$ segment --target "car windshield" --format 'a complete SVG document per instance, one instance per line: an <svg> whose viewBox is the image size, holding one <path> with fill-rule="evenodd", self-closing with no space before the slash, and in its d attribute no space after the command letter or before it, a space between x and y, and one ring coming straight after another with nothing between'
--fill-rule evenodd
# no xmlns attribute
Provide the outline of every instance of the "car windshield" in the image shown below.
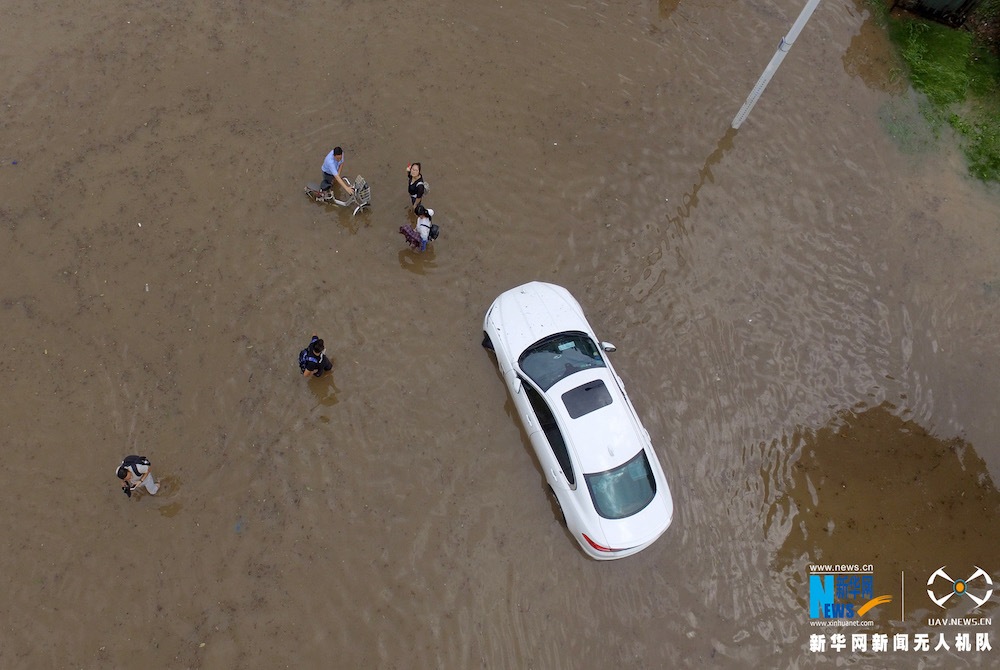
<svg viewBox="0 0 1000 670"><path fill-rule="evenodd" d="M564 332L542 339L524 351L518 361L521 368L541 390L545 391L562 379L576 372L590 368L605 367L605 363L598 347L590 337L581 332Z"/></svg>
<svg viewBox="0 0 1000 670"><path fill-rule="evenodd" d="M600 473L584 475L597 512L603 517L610 519L621 519L636 514L650 503L656 492L656 484L644 448L629 461L619 467Z"/></svg>

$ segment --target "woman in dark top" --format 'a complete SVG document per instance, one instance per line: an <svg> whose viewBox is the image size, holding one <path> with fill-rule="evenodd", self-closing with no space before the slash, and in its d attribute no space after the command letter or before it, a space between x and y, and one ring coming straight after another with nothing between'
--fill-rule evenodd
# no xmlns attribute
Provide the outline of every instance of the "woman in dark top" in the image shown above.
<svg viewBox="0 0 1000 670"><path fill-rule="evenodd" d="M420 204L426 190L426 186L421 174L421 164L418 162L407 165L408 183L408 191L411 201L411 208L415 211L416 207Z"/></svg>

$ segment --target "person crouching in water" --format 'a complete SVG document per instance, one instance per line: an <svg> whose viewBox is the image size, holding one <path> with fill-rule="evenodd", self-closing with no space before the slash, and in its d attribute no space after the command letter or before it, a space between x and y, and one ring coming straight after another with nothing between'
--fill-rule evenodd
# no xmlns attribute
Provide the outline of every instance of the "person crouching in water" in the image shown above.
<svg viewBox="0 0 1000 670"><path fill-rule="evenodd" d="M143 487L152 495L156 494L159 488L154 480L150 471L150 462L145 456L127 455L116 470L116 476L122 483L122 489L127 496L131 498L133 492L136 488Z"/></svg>
<svg viewBox="0 0 1000 670"><path fill-rule="evenodd" d="M299 365L302 375L307 378L312 377L318 378L322 376L324 372L328 372L332 370L333 364L326 355L325 342L313 333L310 344L299 353Z"/></svg>

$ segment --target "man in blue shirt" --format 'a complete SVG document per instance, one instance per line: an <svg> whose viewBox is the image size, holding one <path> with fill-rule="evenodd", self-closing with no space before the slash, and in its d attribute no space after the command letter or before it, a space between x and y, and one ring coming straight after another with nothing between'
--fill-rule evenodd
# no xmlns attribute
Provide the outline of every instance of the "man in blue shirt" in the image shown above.
<svg viewBox="0 0 1000 670"><path fill-rule="evenodd" d="M332 187L334 183L339 183L342 188L351 196L354 192L351 186L342 178L341 173L344 161L344 157L342 148L337 146L327 155L322 166L322 170L324 177L320 187L323 194L323 198L328 200L333 198Z"/></svg>

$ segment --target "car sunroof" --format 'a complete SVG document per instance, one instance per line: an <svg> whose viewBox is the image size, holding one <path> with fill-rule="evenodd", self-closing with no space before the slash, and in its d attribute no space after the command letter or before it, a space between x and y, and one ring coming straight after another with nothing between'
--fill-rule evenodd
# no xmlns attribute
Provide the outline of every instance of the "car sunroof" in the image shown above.
<svg viewBox="0 0 1000 670"><path fill-rule="evenodd" d="M594 380L564 393L562 399L571 418L576 419L600 408L612 404L611 396L602 380Z"/></svg>

